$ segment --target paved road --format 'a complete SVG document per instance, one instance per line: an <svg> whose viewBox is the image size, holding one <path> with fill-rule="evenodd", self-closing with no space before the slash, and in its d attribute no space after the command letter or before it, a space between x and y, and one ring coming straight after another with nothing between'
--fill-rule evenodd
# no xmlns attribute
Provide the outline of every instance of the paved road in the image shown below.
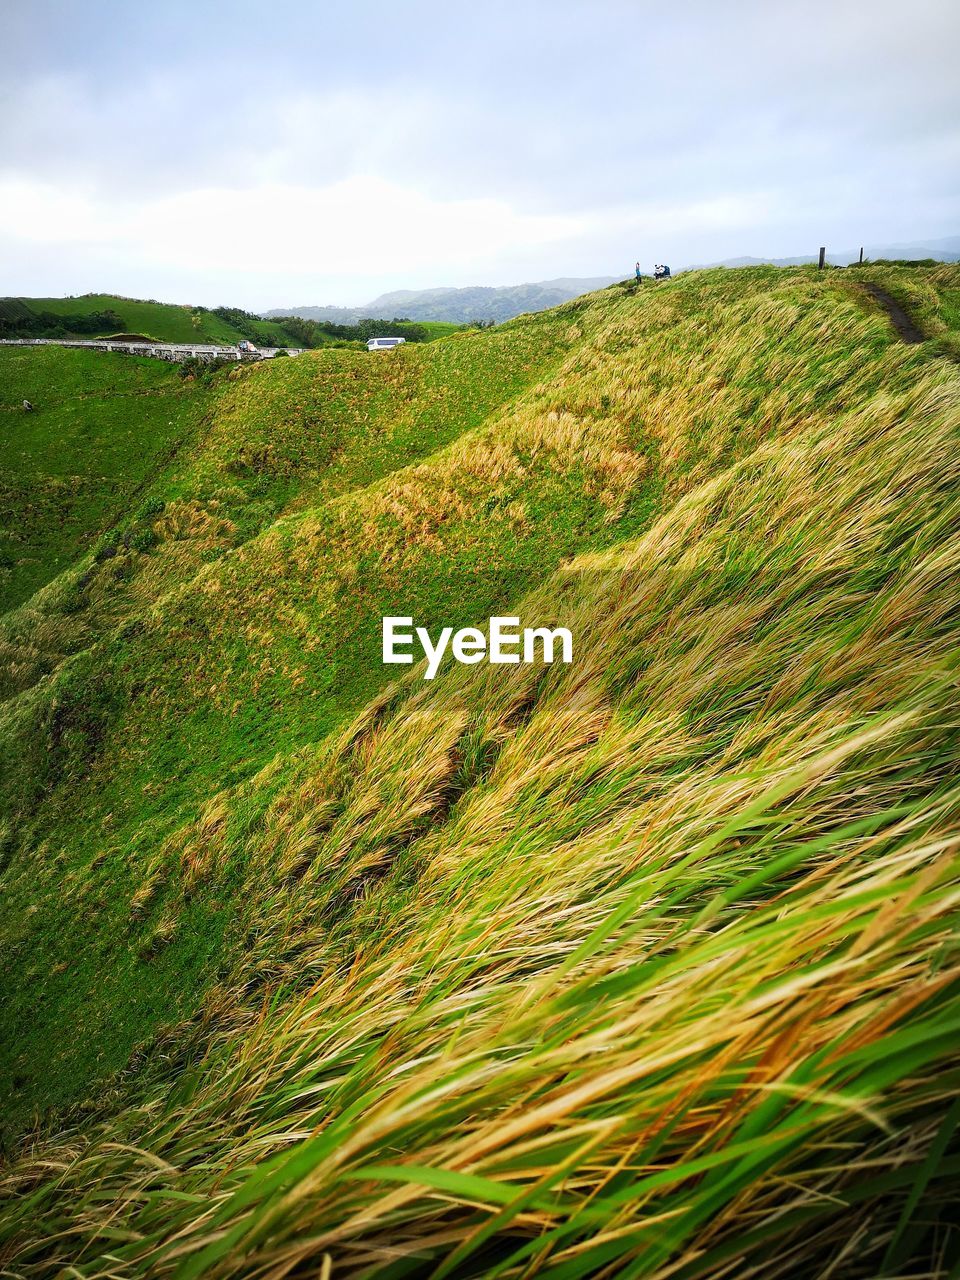
<svg viewBox="0 0 960 1280"><path fill-rule="evenodd" d="M217 346L205 344L179 344L92 340L42 339L16 339L0 340L0 345L23 346L53 345L94 349L156 358L177 362L193 358L210 361L217 358L239 360L271 359L283 350L292 357L302 353L302 349L265 347L252 351L241 351L235 346Z"/></svg>

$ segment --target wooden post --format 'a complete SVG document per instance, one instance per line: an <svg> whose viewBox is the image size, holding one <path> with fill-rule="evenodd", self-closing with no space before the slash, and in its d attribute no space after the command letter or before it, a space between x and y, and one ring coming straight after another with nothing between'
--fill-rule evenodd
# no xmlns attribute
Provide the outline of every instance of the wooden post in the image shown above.
<svg viewBox="0 0 960 1280"><path fill-rule="evenodd" d="M825 262L825 247L820 247L819 253L819 257L818 270L822 270L824 266Z"/></svg>
<svg viewBox="0 0 960 1280"><path fill-rule="evenodd" d="M863 247L861 247L859 257L859 264L862 265L863 263L863 254L864 252Z"/></svg>

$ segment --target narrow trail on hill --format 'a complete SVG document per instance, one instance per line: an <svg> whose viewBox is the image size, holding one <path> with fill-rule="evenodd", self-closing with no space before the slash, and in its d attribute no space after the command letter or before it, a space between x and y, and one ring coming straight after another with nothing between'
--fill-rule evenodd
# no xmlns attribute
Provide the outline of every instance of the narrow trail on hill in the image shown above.
<svg viewBox="0 0 960 1280"><path fill-rule="evenodd" d="M899 303L889 294L875 284L864 282L861 287L875 299L888 315L894 327L902 341L909 344L916 344L925 341L924 335Z"/></svg>

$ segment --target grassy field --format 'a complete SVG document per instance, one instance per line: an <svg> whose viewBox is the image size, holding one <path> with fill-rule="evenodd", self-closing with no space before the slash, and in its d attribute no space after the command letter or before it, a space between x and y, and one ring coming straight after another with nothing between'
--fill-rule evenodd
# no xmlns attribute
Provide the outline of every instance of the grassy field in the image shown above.
<svg viewBox="0 0 960 1280"><path fill-rule="evenodd" d="M858 268L857 276L873 282L901 304L926 337L934 342L938 350L949 358L960 361L960 282L955 266L944 264L936 264L925 270L906 270L894 266L877 263Z"/></svg>
<svg viewBox="0 0 960 1280"><path fill-rule="evenodd" d="M496 328L377 356L339 349L247 368L177 393L196 422L162 463L122 473L123 515L74 564L0 623L3 865L0 1083L6 1138L0 1265L9 1275L146 1276L947 1276L954 1263L960 1025L956 893L960 744L955 717L960 544L960 371L945 355L960 268L873 268L891 296L925 299L944 329L908 348L850 272L760 269L688 273L663 287L624 285ZM443 667L435 682L379 665L379 618L391 611L454 627L501 613L570 627L576 639L571 667ZM69 364L47 376L79 387Z"/></svg>
<svg viewBox="0 0 960 1280"><path fill-rule="evenodd" d="M458 331L461 327L458 323L442 321L420 321L418 322L428 333L431 340L447 336Z"/></svg>
<svg viewBox="0 0 960 1280"><path fill-rule="evenodd" d="M244 334L210 310L191 306L129 299L107 294L91 294L73 298L30 298L14 299L35 312L47 312L64 318L65 328L70 331L69 320L71 316L111 310L121 317L127 332L142 335L161 342L235 345ZM267 321L257 321L257 327L264 344L291 345L279 326ZM78 335L87 338L95 336L85 332Z"/></svg>
<svg viewBox="0 0 960 1280"><path fill-rule="evenodd" d="M34 350L0 347L0 611L19 605L58 574L72 566L94 540L128 510L129 504L188 437L192 439L202 407L203 393L181 380L172 366L159 361L48 347ZM24 397L35 406L30 414L21 410Z"/></svg>

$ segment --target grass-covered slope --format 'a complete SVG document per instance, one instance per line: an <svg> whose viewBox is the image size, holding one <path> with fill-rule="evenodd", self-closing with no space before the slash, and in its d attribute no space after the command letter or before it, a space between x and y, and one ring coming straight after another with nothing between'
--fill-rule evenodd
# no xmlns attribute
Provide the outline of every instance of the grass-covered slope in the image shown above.
<svg viewBox="0 0 960 1280"><path fill-rule="evenodd" d="M344 351L248 372L222 385L203 441L164 486L154 545L81 568L37 606L49 626L80 616L91 639L8 700L4 903L6 1116L13 1132L35 1107L79 1103L9 1163L0 1255L10 1274L149 1275L947 1275L959 1057L955 927L960 375L933 345L907 348L847 276L761 270L694 273L663 288L615 288L546 315L369 363ZM379 616L411 612L433 628L504 613L571 626L577 643L570 668L446 667L432 684L379 666Z"/></svg>
<svg viewBox="0 0 960 1280"><path fill-rule="evenodd" d="M933 343L934 349L955 360L960 359L960 276L955 265L932 264L924 270L905 270L889 264L873 263L857 269L856 278L873 283L905 308L910 318L924 336Z"/></svg>
<svg viewBox="0 0 960 1280"><path fill-rule="evenodd" d="M88 294L77 297L57 298L0 297L0 338L50 338L89 339L112 336L144 337L158 342L233 346L244 338L262 346L313 347L346 339L358 342L377 332L396 333L414 341L430 341L447 336L461 328L456 322L424 321L415 324L393 324L387 318L363 323L359 328L331 326L329 332L318 326L287 325L283 318L266 319L238 308L193 306L132 299L108 294Z"/></svg>
<svg viewBox="0 0 960 1280"><path fill-rule="evenodd" d="M128 841L165 839L219 786L255 770L284 744L293 747L322 734L384 679L370 656L338 671L318 650L324 643L348 654L357 622L332 608L348 561L335 555L306 585L324 593L315 637L304 651L298 629L299 590L273 619L269 594L282 571L270 550L285 523L272 523L285 511L293 528L303 523L302 504L328 486L334 495L446 443L511 398L555 359L569 321L541 319L512 334L471 335L384 355L324 352L234 371L215 389L200 439L74 571L13 613L0 625L0 677L11 696L0 716L7 751L0 782L5 801L4 860L10 863L0 921L11 964L0 997L9 1035L0 1039L1 1076L8 1088L4 1116L24 1118L33 1106L83 1096L92 1078L121 1066L138 1043L192 1002L217 972L224 927L236 932L231 903L203 893L194 905L194 923L145 964L153 925L131 949L127 926L128 902L143 878ZM63 893L92 874L114 880L101 905L99 923L78 950L76 934L62 928ZM239 572L253 585L244 619L204 617L212 596ZM54 842L71 868L68 885L41 890L30 850L37 840ZM52 996L37 1007L34 988L15 975L37 968ZM363 600L362 622L370 633L375 599ZM207 678L207 660L220 661L221 685ZM365 533L357 529L353 551L369 552ZM88 1030L80 1039L70 1033L80 1021ZM234 590L220 602L231 611Z"/></svg>
<svg viewBox="0 0 960 1280"><path fill-rule="evenodd" d="M107 324L92 332L87 322L88 316L112 313L120 319L120 332L142 335L160 342L234 345L247 334L209 308L131 299L109 294L89 294L67 298L0 298L0 319L16 323L32 316L48 315L59 320L66 335L84 338L109 335L119 330ZM253 320L251 324L260 340L265 344L290 345L290 338L277 323ZM79 324L71 324L72 319L79 319Z"/></svg>
<svg viewBox="0 0 960 1280"><path fill-rule="evenodd" d="M204 401L200 390L182 381L171 366L154 360L114 356L76 349L0 347L0 612L20 604L57 575L70 567L102 532L127 511L137 492L146 487L186 439L193 439ZM23 412L24 398L34 404L34 412Z"/></svg>

